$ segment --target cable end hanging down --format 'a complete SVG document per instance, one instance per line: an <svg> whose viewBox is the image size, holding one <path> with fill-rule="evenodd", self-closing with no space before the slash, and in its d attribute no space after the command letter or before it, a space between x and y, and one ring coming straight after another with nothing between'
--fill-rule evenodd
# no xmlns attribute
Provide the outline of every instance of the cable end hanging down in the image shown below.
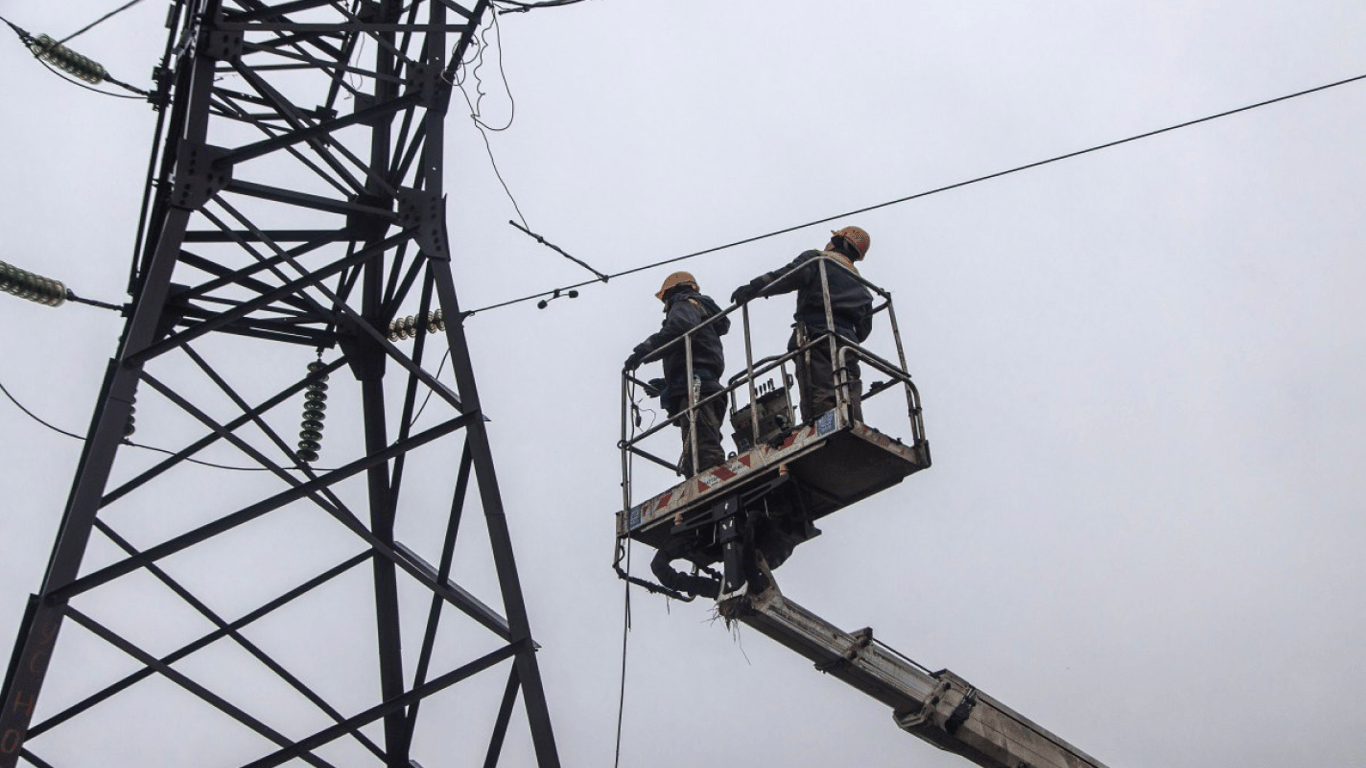
<svg viewBox="0 0 1366 768"><path fill-rule="evenodd" d="M569 254L559 247L545 240L545 238L531 231L513 220L509 220L509 224L536 240L539 243L548 247L594 274L599 281L605 283L609 282L610 276L599 271L583 261ZM557 298L560 291L556 291Z"/></svg>

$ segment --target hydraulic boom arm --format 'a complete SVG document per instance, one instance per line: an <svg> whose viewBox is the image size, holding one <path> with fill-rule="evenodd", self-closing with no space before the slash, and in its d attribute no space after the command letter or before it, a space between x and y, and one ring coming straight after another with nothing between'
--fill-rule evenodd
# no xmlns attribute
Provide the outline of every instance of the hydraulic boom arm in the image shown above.
<svg viewBox="0 0 1366 768"><path fill-rule="evenodd" d="M846 633L782 596L775 586L754 597L740 597L725 601L719 606L723 616L739 620L814 662L817 668L838 678L892 708L897 725L920 738L987 768L1106 768L1101 763L948 671L930 672L873 639L871 628Z"/></svg>

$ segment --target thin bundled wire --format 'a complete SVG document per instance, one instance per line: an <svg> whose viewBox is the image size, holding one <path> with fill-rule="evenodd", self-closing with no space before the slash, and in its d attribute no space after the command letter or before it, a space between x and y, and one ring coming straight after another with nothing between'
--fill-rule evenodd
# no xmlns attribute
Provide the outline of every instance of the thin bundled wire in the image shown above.
<svg viewBox="0 0 1366 768"><path fill-rule="evenodd" d="M461 62L460 72L465 73L454 81L470 109L470 117L480 133L494 172L524 227L530 229L529 225L499 168L487 132L502 132L510 128L515 118L515 99L512 94L503 63L501 30L498 26L498 14L496 10L491 13L492 21L481 30L477 50L473 57ZM484 63L484 56L489 46L487 34L492 27L497 33L498 47L497 58L498 70L511 106L511 111L506 125L496 128L483 121L480 112L480 105L485 94L479 72ZM471 76L475 80L476 97L472 100L464 85Z"/></svg>
<svg viewBox="0 0 1366 768"><path fill-rule="evenodd" d="M631 604L630 581L624 581L623 625L619 695L619 707L616 728L614 768L618 768L620 764L621 748L623 729L625 693L626 689L627 655L628 641L631 622ZM627 571L629 574L630 555L628 542L626 558L627 564Z"/></svg>

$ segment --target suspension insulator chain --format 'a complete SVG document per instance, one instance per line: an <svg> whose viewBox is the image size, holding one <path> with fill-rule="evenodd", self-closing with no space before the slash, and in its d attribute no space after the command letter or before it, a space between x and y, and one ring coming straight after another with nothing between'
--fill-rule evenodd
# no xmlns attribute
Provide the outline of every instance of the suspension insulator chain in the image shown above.
<svg viewBox="0 0 1366 768"><path fill-rule="evenodd" d="M67 300L68 290L62 282L41 276L13 266L0 260L0 291L47 306L56 307L60 306Z"/></svg>
<svg viewBox="0 0 1366 768"><path fill-rule="evenodd" d="M442 308L427 313L426 317L412 316L396 319L389 324L388 337L390 341L408 340L415 337L424 330L428 333L435 333L446 329Z"/></svg>
<svg viewBox="0 0 1366 768"><path fill-rule="evenodd" d="M36 56L78 78L92 84L97 84L107 79L107 72L101 64L62 45L48 35L42 34L31 44L31 48Z"/></svg>
<svg viewBox="0 0 1366 768"><path fill-rule="evenodd" d="M318 460L324 424L328 384L328 375L320 372L327 367L320 360L308 364L309 382L306 387L303 417L301 424L300 439L296 456L300 462L311 463Z"/></svg>

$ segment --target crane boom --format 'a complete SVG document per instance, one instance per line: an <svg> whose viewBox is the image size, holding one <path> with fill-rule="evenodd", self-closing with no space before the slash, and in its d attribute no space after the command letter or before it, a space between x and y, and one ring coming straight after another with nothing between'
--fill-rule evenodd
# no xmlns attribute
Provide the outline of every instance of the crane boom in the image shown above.
<svg viewBox="0 0 1366 768"><path fill-rule="evenodd" d="M812 661L818 669L837 678L892 708L896 725L916 736L985 768L1106 768L1103 764L947 670L932 672L873 639L871 628L845 632L783 596L774 585L757 596L736 597L719 604L721 615L744 623Z"/></svg>

